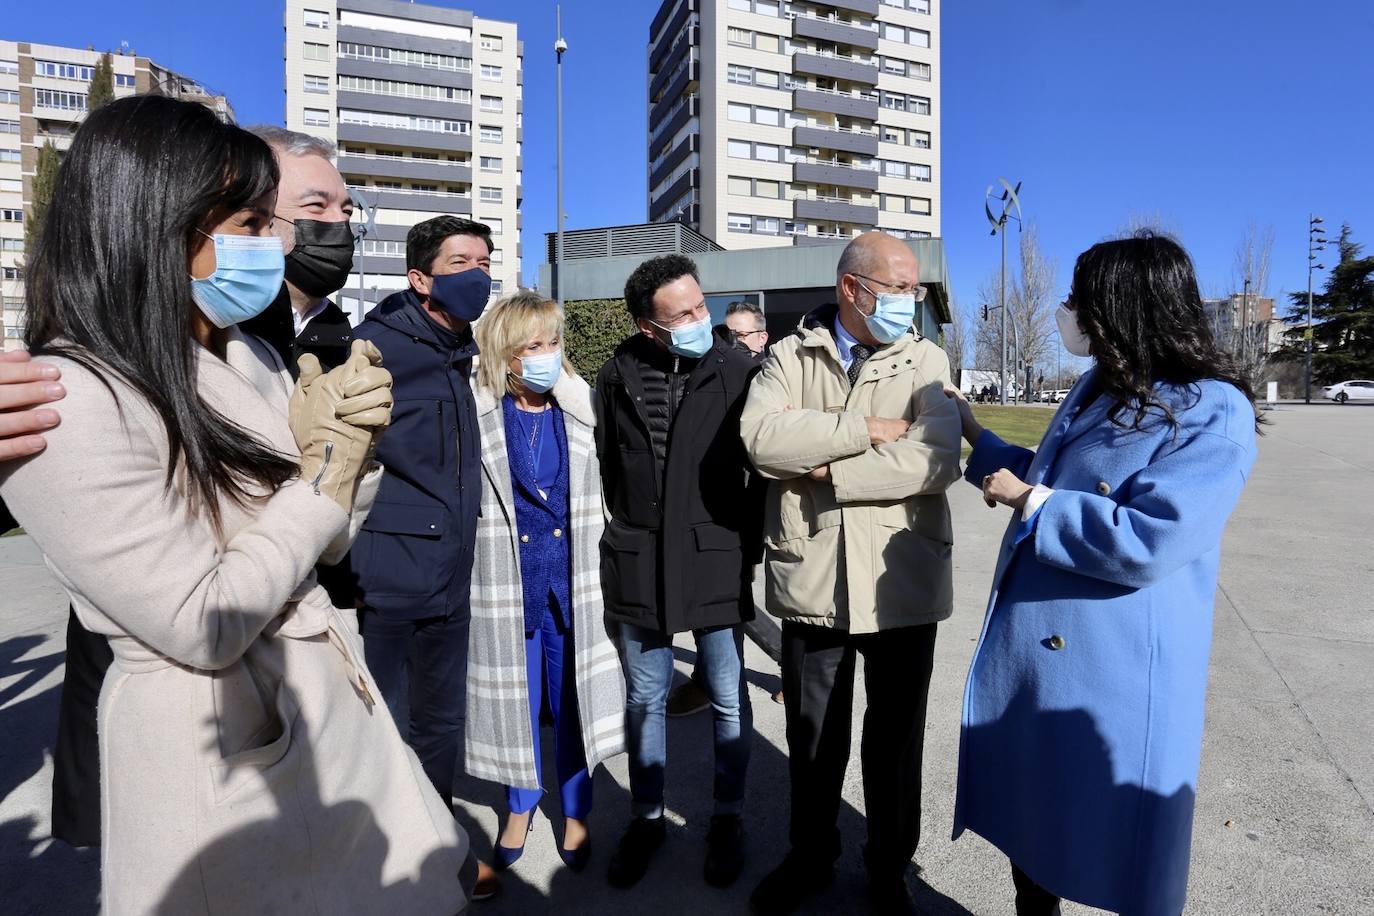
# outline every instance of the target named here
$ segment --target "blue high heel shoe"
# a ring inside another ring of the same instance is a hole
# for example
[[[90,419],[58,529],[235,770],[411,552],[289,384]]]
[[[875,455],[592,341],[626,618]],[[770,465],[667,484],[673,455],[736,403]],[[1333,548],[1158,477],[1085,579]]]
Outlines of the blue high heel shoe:
[[[507,870],[524,855],[525,843],[516,848],[505,847],[498,842],[494,845],[492,866],[498,873]],[[534,811],[530,811],[529,816],[529,822],[526,834],[526,841],[533,829],[534,817]]]
[[[565,849],[560,843],[558,850],[561,859],[570,870],[576,873],[582,872],[587,866],[591,858],[592,842],[589,835],[579,848],[572,850]]]

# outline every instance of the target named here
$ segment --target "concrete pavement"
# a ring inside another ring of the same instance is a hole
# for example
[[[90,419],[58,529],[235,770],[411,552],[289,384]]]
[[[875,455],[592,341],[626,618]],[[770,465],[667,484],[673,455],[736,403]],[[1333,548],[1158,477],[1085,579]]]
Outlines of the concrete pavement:
[[[1273,413],[1254,473],[1226,536],[1217,606],[1207,726],[1196,816],[1189,912],[1201,914],[1374,914],[1374,559],[1369,547],[1374,491],[1374,410],[1281,404]],[[787,782],[783,714],[768,698],[778,685],[776,665],[756,647],[747,643],[755,727],[747,817],[752,859],[737,888],[710,889],[699,879],[711,784],[710,716],[671,720],[668,783],[671,835],[644,884],[628,892],[605,886],[604,868],[628,812],[624,757],[598,774],[593,865],[581,876],[563,869],[555,851],[556,799],[542,808],[524,857],[509,874],[501,899],[473,907],[477,914],[743,913],[750,888],[785,852]],[[0,539],[0,899],[6,914],[85,914],[97,909],[98,856],[47,840],[51,743],[60,679],[65,603],[27,538]],[[950,843],[961,692],[1006,514],[984,508],[972,487],[959,484],[951,494],[956,520],[956,615],[941,630],[930,700],[918,897],[927,913],[1008,916],[1013,912],[1006,862],[986,842],[970,834]],[[846,848],[836,884],[808,913],[866,913],[861,859],[864,801],[856,759],[848,775],[840,821]],[[463,779],[457,785],[464,820],[480,852],[488,853],[504,803],[499,788]],[[678,642],[684,672],[693,651],[690,638]],[[1094,911],[1066,905],[1067,915]]]

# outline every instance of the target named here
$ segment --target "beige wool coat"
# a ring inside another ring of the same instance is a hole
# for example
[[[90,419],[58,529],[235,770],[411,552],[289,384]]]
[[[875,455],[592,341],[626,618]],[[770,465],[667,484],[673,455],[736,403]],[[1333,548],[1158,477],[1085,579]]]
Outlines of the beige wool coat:
[[[148,403],[108,373],[119,404],[95,374],[69,360],[57,359],[68,393],[45,453],[0,470],[0,495],[38,544],[86,628],[108,636],[115,659],[103,685],[98,714],[102,791],[102,894],[104,911],[113,914],[266,914],[404,913],[449,916],[466,906],[458,876],[468,841],[400,738],[366,668],[355,624],[332,606],[311,568],[324,553],[344,549],[376,491],[379,471],[364,479],[354,517],[298,479],[246,508],[222,501],[222,532],[217,534],[203,513],[192,514],[182,478],[163,489],[171,453],[161,424]],[[204,350],[199,355],[198,390],[207,404],[286,454],[298,454],[285,418],[292,381],[267,345],[233,331],[224,362]]]
[[[765,513],[766,610],[781,618],[862,634],[943,620],[952,614],[952,529],[945,491],[959,476],[961,425],[956,407],[942,392],[951,379],[944,350],[912,331],[874,353],[851,388],[832,336],[834,305],[807,316],[794,334],[775,344],[752,385],[741,420],[741,435],[756,469],[771,480]],[[902,418],[912,423],[902,440],[874,447],[870,442],[865,417]],[[827,464],[830,479],[814,481],[806,473]]]

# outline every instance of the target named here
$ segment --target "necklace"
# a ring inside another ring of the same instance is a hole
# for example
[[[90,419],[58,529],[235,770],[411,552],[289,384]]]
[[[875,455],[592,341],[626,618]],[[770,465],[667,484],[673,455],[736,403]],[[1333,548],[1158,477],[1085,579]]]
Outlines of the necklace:
[[[536,413],[521,409],[518,414],[521,418],[521,424],[523,433],[523,414],[531,414],[531,428],[527,445],[527,460],[531,478],[535,483],[536,489],[542,499],[548,500],[547,492],[538,486],[538,444],[540,440],[540,436],[548,411],[547,407],[542,411]]]

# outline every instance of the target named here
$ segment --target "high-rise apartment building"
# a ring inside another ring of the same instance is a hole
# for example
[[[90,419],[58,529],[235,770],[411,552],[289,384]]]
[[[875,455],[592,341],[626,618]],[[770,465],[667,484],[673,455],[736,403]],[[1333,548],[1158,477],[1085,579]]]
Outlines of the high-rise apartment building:
[[[492,257],[493,296],[518,288],[521,258],[523,49],[514,23],[475,17],[471,12],[398,0],[287,0],[285,19],[286,124],[288,128],[333,140],[339,145],[338,166],[347,184],[376,207],[375,228],[365,239],[351,279],[338,298],[356,320],[379,299],[405,286],[405,237],[411,226],[428,218],[448,214],[481,221],[491,227],[495,246]],[[361,287],[363,308],[357,306]]]
[[[31,217],[32,187],[40,148],[50,140],[59,151],[66,150],[87,110],[87,94],[101,52],[0,39],[0,324],[3,328],[3,350],[19,349],[25,332],[23,267],[25,256],[25,226]],[[233,120],[233,112],[224,96],[132,52],[111,53],[115,97],[141,93],[158,93],[205,104],[226,120]]]
[[[649,220],[681,220],[730,249],[837,241],[875,227],[906,239],[940,235],[939,0],[794,0],[664,0],[649,30]]]

